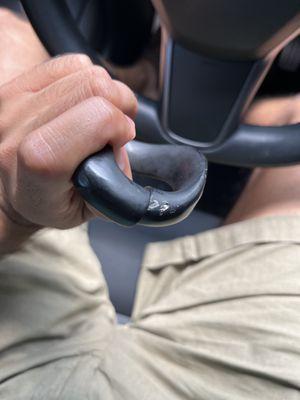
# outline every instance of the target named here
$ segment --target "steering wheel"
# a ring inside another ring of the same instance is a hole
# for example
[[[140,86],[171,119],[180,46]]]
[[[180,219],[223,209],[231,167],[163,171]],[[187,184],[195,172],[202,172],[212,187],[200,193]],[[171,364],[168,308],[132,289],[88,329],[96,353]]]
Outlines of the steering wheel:
[[[278,52],[299,33],[300,19],[300,0],[279,0],[274,8],[271,0],[231,0],[230,6],[226,0],[152,0],[163,24],[167,29],[169,38],[165,50],[163,87],[160,102],[155,102],[138,95],[139,109],[136,123],[139,140],[155,143],[171,143],[167,145],[133,143],[128,146],[129,156],[133,171],[155,177],[168,183],[173,191],[164,191],[142,187],[127,179],[118,168],[109,148],[85,160],[79,167],[74,176],[74,182],[84,198],[105,215],[117,222],[126,225],[140,223],[153,226],[174,223],[187,216],[200,198],[205,183],[206,163],[202,153],[210,160],[226,164],[252,167],[291,164],[300,162],[300,125],[269,127],[252,126],[240,124],[240,119],[250,103]],[[101,64],[101,48],[96,51],[81,33],[65,1],[61,0],[22,0],[22,4],[34,28],[51,55],[73,52],[87,53],[95,63]],[[151,29],[151,11],[147,12],[143,23],[138,22],[142,15],[134,12],[145,2],[140,0],[103,0],[96,3],[101,4],[101,13],[109,12],[101,21],[110,21],[110,33],[115,25],[111,14],[113,9],[115,18],[127,19],[127,27],[138,25]],[[118,60],[121,65],[126,53],[130,53],[130,41],[126,52],[109,52],[106,48],[117,49],[114,42],[108,46],[102,45],[102,55]],[[113,39],[120,44],[122,32]],[[141,41],[131,46],[140,49]],[[141,37],[147,38],[147,32],[143,30]],[[138,35],[132,34],[132,41]],[[128,8],[125,18],[124,9]]]

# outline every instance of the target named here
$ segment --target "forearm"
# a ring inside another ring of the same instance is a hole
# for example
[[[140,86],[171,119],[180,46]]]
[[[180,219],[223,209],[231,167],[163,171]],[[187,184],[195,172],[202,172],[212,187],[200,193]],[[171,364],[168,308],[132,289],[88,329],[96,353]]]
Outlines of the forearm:
[[[4,84],[32,67],[45,61],[49,58],[49,55],[34,32],[30,24],[25,20],[18,16],[8,9],[0,7],[0,85]]]

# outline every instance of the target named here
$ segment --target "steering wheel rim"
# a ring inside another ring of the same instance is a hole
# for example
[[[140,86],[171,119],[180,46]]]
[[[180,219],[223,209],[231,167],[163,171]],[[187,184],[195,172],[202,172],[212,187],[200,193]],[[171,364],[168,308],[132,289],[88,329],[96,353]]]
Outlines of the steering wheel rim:
[[[79,165],[73,176],[73,183],[84,199],[101,213],[118,224],[129,226],[140,224],[150,226],[165,226],[175,224],[188,216],[195,206],[202,194],[206,180],[207,163],[205,157],[197,150],[187,146],[159,145],[134,142],[127,145],[127,149],[131,165],[134,172],[154,177],[171,185],[172,191],[165,191],[152,188],[143,188],[126,177],[116,163],[112,148],[108,146],[100,152],[89,157]],[[66,4],[59,0],[44,1],[46,2],[35,1],[23,2],[24,7],[38,34],[52,56],[63,53],[86,53],[94,63],[101,64],[98,54],[90,47],[77,28]],[[44,29],[49,20],[55,21],[50,39],[48,30]]]
[[[206,155],[209,160],[226,164],[250,167],[263,166],[273,166],[300,163],[300,124],[289,125],[280,127],[272,127],[252,126],[240,124],[228,138],[217,146],[207,147],[200,144],[193,144]],[[87,54],[95,63],[102,64],[98,55],[88,44],[78,30],[65,3],[60,0],[21,0],[24,8],[39,36],[51,55],[79,52]],[[192,144],[185,141],[173,137],[167,130],[160,112],[161,106],[157,103],[138,95],[139,105],[138,115],[136,120],[137,130],[143,132],[142,140],[154,142],[166,142],[180,144]]]

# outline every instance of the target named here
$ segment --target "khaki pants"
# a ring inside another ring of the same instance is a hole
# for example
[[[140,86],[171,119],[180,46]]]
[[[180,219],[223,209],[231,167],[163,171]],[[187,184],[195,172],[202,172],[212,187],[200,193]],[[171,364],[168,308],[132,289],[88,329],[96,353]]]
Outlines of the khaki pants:
[[[92,400],[105,399],[139,400],[182,399],[233,400],[237,399],[274,400],[300,399],[300,217],[289,216],[251,220],[171,242],[152,244],[147,248],[137,293],[132,324],[116,326],[114,310],[108,298],[107,290],[98,262],[89,245],[85,226],[67,231],[45,230],[38,233],[18,252],[0,259],[0,400]]]

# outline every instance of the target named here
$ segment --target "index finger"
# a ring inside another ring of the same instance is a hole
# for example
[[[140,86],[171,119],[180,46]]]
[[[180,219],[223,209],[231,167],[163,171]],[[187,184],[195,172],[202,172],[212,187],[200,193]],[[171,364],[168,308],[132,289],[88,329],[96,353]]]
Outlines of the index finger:
[[[36,92],[45,88],[56,81],[66,76],[88,67],[92,65],[92,62],[89,57],[83,54],[70,54],[58,57],[57,57],[36,66],[5,85],[6,89],[14,93],[27,92]]]

